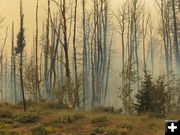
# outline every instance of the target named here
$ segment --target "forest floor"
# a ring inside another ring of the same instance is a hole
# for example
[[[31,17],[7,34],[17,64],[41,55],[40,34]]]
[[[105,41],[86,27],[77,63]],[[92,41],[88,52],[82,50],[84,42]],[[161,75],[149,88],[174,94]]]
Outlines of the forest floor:
[[[17,105],[0,104],[0,135],[164,135],[164,119],[180,119],[180,116],[170,116],[166,118],[159,118],[154,115],[150,115],[148,114],[139,116],[133,115],[125,115],[106,113],[101,113],[87,112],[70,110],[50,109],[39,106],[28,107],[28,112],[25,114],[22,107]]]

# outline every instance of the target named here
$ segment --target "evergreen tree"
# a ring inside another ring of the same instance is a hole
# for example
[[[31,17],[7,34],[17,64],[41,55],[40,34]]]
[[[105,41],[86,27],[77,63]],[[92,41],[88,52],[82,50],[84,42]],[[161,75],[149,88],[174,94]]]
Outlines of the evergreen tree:
[[[137,103],[135,104],[134,105],[135,110],[139,113],[153,112],[158,113],[165,114],[168,106],[172,99],[170,98],[166,98],[169,96],[167,84],[164,81],[162,77],[160,77],[155,81],[154,82],[151,76],[146,74],[143,81],[142,80],[141,88],[138,92],[135,97],[136,97]],[[170,111],[169,109],[168,111]]]
[[[24,90],[23,75],[23,51],[26,43],[25,43],[24,28],[23,23],[24,25],[24,20],[23,22],[24,16],[22,10],[22,0],[20,2],[20,28],[19,32],[17,36],[17,47],[15,48],[16,54],[19,54],[20,61],[19,62],[19,69],[20,77],[21,87],[23,99],[24,110],[26,113],[26,108],[25,95]]]
[[[135,97],[136,97],[137,101],[136,105],[135,103],[134,106],[135,110],[139,113],[142,113],[150,111],[152,107],[152,102],[153,98],[151,96],[151,92],[152,92],[154,88],[154,84],[153,83],[152,78],[151,76],[146,74],[144,78],[144,81],[142,81],[141,88],[141,90],[139,90]]]

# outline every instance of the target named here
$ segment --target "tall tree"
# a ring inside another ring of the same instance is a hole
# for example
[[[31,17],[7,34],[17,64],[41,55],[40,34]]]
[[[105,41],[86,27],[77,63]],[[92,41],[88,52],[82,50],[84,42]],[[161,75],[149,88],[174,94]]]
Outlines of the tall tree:
[[[49,47],[49,27],[50,23],[49,25],[50,17],[50,0],[47,0],[48,8],[47,16],[47,20],[45,21],[47,21],[46,28],[46,43],[44,53],[44,83],[45,83],[44,85],[46,96],[48,100],[52,100],[51,99],[49,88],[49,84],[48,69],[49,62],[48,61]]]
[[[73,43],[73,47],[74,57],[73,55],[74,61],[74,67],[75,81],[75,97],[76,107],[79,108],[79,97],[78,82],[78,77],[77,64],[77,60],[76,56],[77,58],[76,53],[76,34],[77,20],[77,10],[78,2],[79,1],[75,0],[74,15],[74,28]]]
[[[39,5],[39,0],[37,0],[36,7],[36,33],[35,46],[36,50],[35,48],[36,54],[36,99],[39,103],[40,94],[39,87],[39,82],[38,67],[38,13],[39,7],[38,9]]]
[[[180,54],[179,49],[178,39],[177,24],[176,10],[175,7],[175,0],[172,0],[172,6],[173,16],[173,20],[174,34],[174,46],[175,50],[176,62],[176,68],[178,76],[179,78],[180,76],[180,56],[179,52]]]
[[[12,24],[12,41],[11,46],[12,44],[11,49],[11,95],[12,93],[11,98],[13,99],[14,97],[14,101],[12,102],[17,103],[17,100],[16,95],[17,97],[16,90],[16,56],[14,50],[14,21]]]
[[[69,48],[68,42],[67,31],[67,22],[66,13],[67,15],[66,8],[67,10],[66,4],[66,0],[63,0],[62,3],[62,10],[61,15],[62,13],[62,17],[63,25],[62,23],[63,30],[63,34],[64,40],[63,45],[65,56],[65,61],[66,77],[66,84],[68,93],[69,103],[72,104],[73,102],[72,88],[71,75],[69,63],[69,52],[68,54]]]
[[[121,48],[122,53],[121,57],[122,59],[122,63],[121,67],[122,65],[122,69],[121,71],[122,73],[121,86],[123,90],[125,83],[124,85],[125,81],[124,74],[125,70],[124,72],[125,68],[125,32],[126,28],[125,30],[127,18],[126,13],[127,15],[126,7],[127,9],[127,6],[125,2],[122,7],[118,9],[118,11],[117,16],[115,13],[115,16],[118,22],[119,26],[120,31],[119,29],[118,32],[120,34],[121,38],[121,45],[122,43]]]
[[[4,39],[3,46],[0,53],[0,59],[1,73],[1,85],[0,90],[2,102],[3,100],[3,55],[6,44],[7,40],[8,32],[8,26],[6,29],[6,34]]]
[[[26,43],[25,43],[24,28],[24,17],[22,4],[22,0],[20,0],[20,28],[19,32],[17,36],[17,47],[15,48],[16,54],[17,54],[21,55],[19,57],[19,66],[20,80],[22,93],[23,99],[24,110],[26,113],[26,105],[25,96],[24,89],[23,74],[23,53]]]

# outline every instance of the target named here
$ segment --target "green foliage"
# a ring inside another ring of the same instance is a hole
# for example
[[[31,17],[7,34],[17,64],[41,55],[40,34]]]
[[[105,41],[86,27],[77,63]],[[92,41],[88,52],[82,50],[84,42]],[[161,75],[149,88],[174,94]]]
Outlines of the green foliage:
[[[109,106],[99,106],[101,107],[96,107],[92,108],[92,112],[99,112],[112,113],[116,113],[120,114],[122,111],[122,109],[121,108],[117,109],[113,108],[115,107]]]
[[[70,124],[71,123],[76,121],[80,119],[83,119],[84,117],[84,115],[78,113],[66,114],[62,113],[64,114],[60,114],[59,118],[59,122],[62,123]]]
[[[0,122],[7,124],[12,124],[13,122],[13,120],[11,119],[0,119]]]
[[[3,121],[0,121],[0,130],[3,129],[10,127],[10,124],[7,123]]]
[[[117,108],[119,109],[116,109],[115,113],[117,114],[121,114],[123,110],[122,108]]]
[[[13,128],[17,128],[21,127],[21,124],[19,122],[15,122],[10,126]]]
[[[167,83],[166,86],[167,84],[166,88],[167,87],[168,96],[166,98],[168,102],[167,101],[166,108],[166,112],[167,116],[169,114],[171,115],[175,113],[178,114],[180,113],[180,110],[178,113],[178,103],[180,103],[180,95],[176,93],[178,93],[179,90],[180,92],[180,79],[176,79],[176,75],[172,73],[169,75],[171,75],[170,79]]]
[[[12,117],[12,113],[8,110],[0,110],[0,118],[11,118]]]
[[[71,109],[67,106],[69,105],[58,103],[60,102],[46,102],[42,104],[42,107],[50,109],[61,109],[66,110]]]
[[[108,128],[107,130],[106,128],[104,135],[120,135],[119,131],[115,128]]]
[[[36,98],[37,94],[36,89],[35,91],[35,87],[36,85],[34,80],[36,80],[36,67],[34,63],[35,62],[28,62],[25,67],[27,68],[24,70],[24,84],[26,85],[24,85],[26,89],[26,90],[29,94],[31,99],[32,97],[32,99],[35,98]],[[32,105],[35,103],[31,100],[30,100],[26,103]]]
[[[128,63],[124,65],[124,71],[122,71],[121,76],[123,78],[124,82],[122,86],[122,87],[119,88],[119,97],[121,98],[123,105],[123,109],[125,113],[126,114],[130,114],[134,113],[133,105],[134,101],[132,96],[133,90],[133,85],[136,83],[138,79],[140,79],[137,75],[137,71],[133,70],[133,68],[132,68],[134,64],[137,64],[135,63],[131,63],[131,65]],[[128,81],[125,81],[126,80]]]
[[[0,135],[20,135],[18,133],[14,132],[4,131],[0,131]]]
[[[108,121],[106,116],[100,116],[92,118],[91,119],[91,123],[101,127],[104,126],[106,126]]]
[[[15,116],[15,121],[22,123],[30,123],[37,122],[39,118],[39,117],[36,113],[32,113],[28,112],[29,113],[21,113]]]
[[[95,128],[93,131],[94,133],[98,133],[102,134],[104,131],[104,130],[99,128]]]
[[[95,135],[97,134],[93,132],[88,135]]]
[[[23,52],[25,45],[26,45],[25,40],[24,32],[23,23],[23,18],[22,16],[21,21],[22,22],[20,30],[17,36],[17,47],[15,49],[16,54],[18,54],[22,52]]]
[[[32,134],[35,135],[48,135],[48,131],[41,125],[38,125],[34,127],[31,129]]]
[[[167,87],[167,86],[164,81],[163,78],[160,77],[155,81],[154,82],[151,76],[152,75],[145,75],[144,79],[141,84],[141,88],[136,95],[137,103],[135,104],[134,105],[135,110],[139,113],[153,112],[156,113],[165,114],[166,112],[166,108],[168,104],[168,102],[170,102],[167,97],[169,96],[169,95],[166,89]]]
[[[96,107],[92,108],[92,112],[103,112],[114,113],[115,112],[115,108],[110,106],[106,107],[102,106],[98,107]]]
[[[157,118],[161,119],[165,118],[165,115],[161,113],[149,112],[148,111],[147,116],[150,118]]]
[[[46,126],[60,127],[59,126],[59,121],[57,120],[52,120],[54,121],[45,122],[41,123],[41,125]]]
[[[122,128],[124,128],[130,130],[133,128],[131,124],[127,123],[122,123],[117,127]]]

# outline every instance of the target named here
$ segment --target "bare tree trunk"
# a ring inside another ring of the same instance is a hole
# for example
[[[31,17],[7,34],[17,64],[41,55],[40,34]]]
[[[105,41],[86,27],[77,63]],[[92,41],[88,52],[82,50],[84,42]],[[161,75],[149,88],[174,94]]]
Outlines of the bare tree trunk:
[[[82,0],[82,5],[83,9],[82,14],[83,12],[83,97],[84,109],[87,110],[89,109],[87,105],[88,105],[88,99],[90,98],[89,95],[89,88],[88,84],[89,86],[88,82],[89,84],[88,79],[88,64],[87,59],[88,61],[87,56],[87,44],[86,29],[86,20],[85,15],[86,17],[85,12],[85,0]]]
[[[96,32],[97,22],[96,18],[97,10],[96,5],[97,1],[95,0],[94,0],[94,4],[93,2],[94,8],[94,34],[93,32],[94,37],[93,35],[94,41],[94,60],[90,60],[92,61],[92,103],[93,101],[92,106],[96,106],[97,104],[96,88],[97,72],[96,74],[97,66],[97,50],[96,52],[97,46],[97,36]],[[91,46],[91,50],[92,52],[92,48]]]
[[[1,95],[1,102],[3,102],[3,92],[4,94],[3,89],[3,78],[2,80],[3,76],[3,70],[2,57],[1,58],[0,64],[1,66],[1,85],[0,89]]]
[[[67,9],[66,5],[66,1],[64,0],[63,0],[62,7],[62,12],[63,28],[64,44],[63,44],[65,56],[65,63],[66,75],[67,87],[69,102],[71,105],[73,102],[72,90],[71,77],[70,71],[69,60],[68,47],[67,32],[67,27],[66,12],[66,7]]]
[[[11,99],[14,99],[13,103],[14,101],[15,105],[17,101],[16,96],[17,96],[16,93],[16,69],[15,60],[14,45],[14,21],[12,24],[12,42],[11,46],[12,44],[11,49]]]
[[[62,94],[62,98],[59,100],[62,104],[63,103],[64,89],[63,85],[64,87],[64,68],[63,64],[65,64],[63,62],[64,60],[63,47],[61,47],[60,54],[60,61],[61,59],[60,64],[60,76],[61,88],[62,93],[61,91]]]
[[[1,86],[0,90],[2,102],[4,100],[3,97],[3,53],[5,48],[8,35],[8,26],[6,29],[6,34],[4,40],[3,46],[1,50],[0,58],[1,72]]]
[[[105,91],[105,95],[103,103],[104,106],[106,101],[108,89],[109,77],[110,68],[111,60],[111,55],[112,47],[113,37],[114,33],[112,33],[110,45],[109,51],[109,55],[108,64],[107,71],[106,82]]]
[[[125,2],[122,7],[120,8],[122,9],[118,9],[118,13],[117,14],[119,15],[115,15],[116,18],[118,22],[120,28],[120,32],[119,32],[121,37],[121,41],[122,47],[121,45],[122,53],[121,57],[122,59],[122,66],[121,75],[122,73],[121,83],[122,87],[121,85],[121,89],[124,89],[125,83],[125,39],[124,41],[125,35],[125,29],[126,13],[126,7],[127,9]],[[128,38],[128,33],[127,36]]]
[[[174,30],[174,46],[175,50],[176,62],[176,68],[178,76],[179,78],[180,76],[180,62],[179,47],[178,41],[177,28],[177,22],[176,15],[175,6],[175,2],[176,1],[172,0],[172,6],[173,16],[173,20],[174,26],[173,24]]]
[[[149,27],[150,41],[150,47],[149,45],[150,53],[151,63],[151,67],[152,75],[154,75],[154,52],[153,39],[153,24],[151,14],[150,16]]]
[[[49,26],[50,12],[50,0],[48,0],[48,10],[47,17],[46,32],[46,42],[44,54],[44,84],[45,82],[44,86],[46,94],[46,96],[48,100],[52,100],[51,99],[49,88],[49,84],[48,71],[48,64],[49,66],[48,62],[49,64],[48,60],[49,48]]]
[[[166,29],[167,25],[166,27],[165,13],[165,7],[166,7],[164,2],[161,0],[161,8],[160,6],[161,10],[160,8],[161,12],[162,26],[162,30],[163,42],[165,55],[166,69],[167,80],[169,80],[169,60],[168,49],[168,45],[166,41],[167,41],[166,34]]]
[[[36,99],[39,103],[40,94],[39,87],[39,82],[38,67],[38,14],[39,0],[37,0],[36,11],[36,39],[35,44],[36,50],[35,48],[36,52]]]
[[[19,64],[20,68],[19,66],[20,76],[21,87],[23,99],[24,110],[26,113],[26,105],[25,96],[24,89],[23,76],[23,54],[21,51],[20,56],[20,66]]]
[[[146,57],[146,47],[144,46],[146,46],[145,42],[146,40],[147,30],[148,26],[147,28],[149,20],[149,16],[148,16],[146,21],[145,18],[146,20],[145,12],[142,17],[142,34],[143,42],[142,40],[143,44],[143,56],[144,70],[145,74],[147,74],[147,70]]]
[[[74,58],[73,56],[74,60],[74,65],[75,79],[75,102],[76,108],[79,108],[79,92],[78,88],[79,90],[78,85],[78,79],[77,70],[77,66],[76,51],[76,29],[77,15],[77,2],[79,1],[75,0],[75,6],[74,10],[75,8],[74,15],[74,33],[73,40],[73,44]]]

